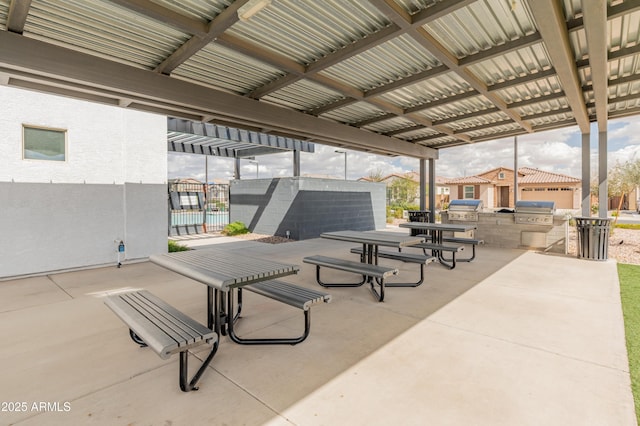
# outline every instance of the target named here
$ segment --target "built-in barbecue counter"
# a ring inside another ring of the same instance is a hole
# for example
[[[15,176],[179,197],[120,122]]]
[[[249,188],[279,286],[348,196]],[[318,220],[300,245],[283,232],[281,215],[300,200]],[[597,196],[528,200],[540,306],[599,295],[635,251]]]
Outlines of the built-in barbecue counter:
[[[555,214],[555,203],[547,201],[518,201],[514,209],[504,209],[496,210],[482,209],[482,200],[452,200],[448,211],[441,211],[441,222],[446,223],[467,223],[472,221],[478,226],[474,233],[474,238],[483,240],[487,246],[538,250],[556,253],[568,254],[568,219],[566,215]]]

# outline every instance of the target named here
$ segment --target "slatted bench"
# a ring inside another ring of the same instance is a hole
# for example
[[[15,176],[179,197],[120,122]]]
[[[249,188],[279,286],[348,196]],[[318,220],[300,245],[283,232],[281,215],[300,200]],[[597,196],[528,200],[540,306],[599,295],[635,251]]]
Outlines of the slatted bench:
[[[176,353],[180,353],[180,362],[179,381],[181,390],[185,392],[198,389],[196,384],[216,353],[219,341],[216,333],[165,302],[146,290],[108,295],[103,302],[130,328],[129,334],[133,341],[140,345],[151,349],[163,359],[167,359]],[[212,350],[192,379],[188,380],[188,350],[204,344],[212,344]]]
[[[378,255],[379,258],[385,258],[410,263],[414,263],[420,265],[420,280],[414,283],[386,283],[386,287],[416,287],[423,283],[424,279],[424,266],[436,260],[436,258],[430,255],[413,253],[385,251],[379,250]],[[359,254],[361,257],[361,261],[363,261],[363,257],[364,251],[362,247],[353,247],[350,251],[355,254]]]
[[[455,268],[456,264],[456,254],[464,250],[464,245],[448,245],[429,242],[425,242],[417,244],[410,246],[413,248],[418,248],[423,249],[423,251],[426,255],[426,250],[431,250],[434,256],[437,251],[437,256],[440,262],[451,269]],[[452,256],[451,260],[442,258],[442,252],[450,252]],[[453,262],[451,264],[447,264],[444,260]]]
[[[398,269],[394,268],[347,260],[334,258],[321,255],[316,255],[303,258],[303,262],[316,265],[316,279],[319,284],[324,287],[358,287],[369,281],[371,286],[371,290],[381,303],[384,299],[385,279],[390,276],[398,274]],[[362,275],[362,280],[357,283],[326,283],[321,280],[320,275],[320,267],[324,267]],[[373,279],[379,284],[380,290],[379,292],[375,289]]]
[[[462,244],[471,245],[472,247],[472,253],[471,257],[467,258],[457,258],[458,261],[466,262],[470,262],[475,259],[476,253],[476,246],[480,244],[484,244],[484,240],[471,238],[459,237],[443,237],[443,242],[449,242]]]
[[[233,330],[233,323],[229,324],[229,336],[234,342],[242,344],[289,344],[294,345],[303,341],[308,337],[310,330],[310,311],[311,307],[317,304],[328,303],[331,301],[331,295],[326,293],[306,288],[289,283],[277,280],[270,280],[256,283],[244,286],[241,290],[246,290],[272,299],[289,305],[304,311],[304,332],[300,337],[292,338],[244,339],[237,336]]]

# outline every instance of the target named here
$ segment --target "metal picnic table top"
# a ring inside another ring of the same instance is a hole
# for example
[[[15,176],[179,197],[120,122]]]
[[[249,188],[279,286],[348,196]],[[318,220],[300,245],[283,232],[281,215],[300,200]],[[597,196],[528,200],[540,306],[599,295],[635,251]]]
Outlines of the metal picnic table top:
[[[322,233],[319,237],[323,238],[346,241],[370,245],[394,247],[403,247],[418,244],[424,241],[424,237],[411,236],[396,234],[390,232],[360,231],[344,230],[346,231],[339,231]]]
[[[299,265],[289,264],[251,257],[217,249],[199,249],[195,250],[149,256],[150,261],[161,266],[221,291],[227,291],[232,288],[241,287],[245,285],[276,278],[297,273],[299,269]]]

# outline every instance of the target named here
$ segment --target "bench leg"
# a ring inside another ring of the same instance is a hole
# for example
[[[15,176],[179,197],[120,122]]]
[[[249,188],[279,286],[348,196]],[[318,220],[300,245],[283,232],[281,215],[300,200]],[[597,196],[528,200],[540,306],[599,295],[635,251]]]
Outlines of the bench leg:
[[[131,339],[142,348],[147,347],[147,344],[131,329],[129,329],[129,334]]]
[[[180,387],[183,392],[188,392],[194,390],[198,390],[197,383],[217,352],[219,340],[214,343],[211,351],[200,367],[191,380],[188,379],[188,351],[184,351],[180,352],[180,356],[179,379]]]
[[[437,258],[440,264],[444,265],[445,266],[450,269],[454,269],[456,265],[456,257],[455,252],[452,252],[452,259],[445,259],[443,255],[443,252],[439,250],[431,250],[431,254]],[[427,249],[423,249],[424,254],[426,255],[427,253]]]
[[[188,379],[188,351],[184,351],[180,352],[179,382],[181,390],[184,392],[188,392],[194,390],[198,390],[197,383],[217,352],[219,339],[219,333],[218,335],[218,340],[214,343],[211,351],[199,369],[191,380]],[[147,345],[134,331],[130,329],[129,332],[131,339],[142,347],[147,347]]]
[[[238,289],[238,300],[235,312],[232,308],[227,309],[224,297],[220,297],[219,293],[209,286],[207,289],[207,305],[208,309],[207,312],[207,327],[216,331],[223,336],[227,334],[226,330],[227,316],[232,315],[234,323],[239,318],[242,308],[242,289]],[[216,318],[215,311],[218,311],[219,314]],[[219,327],[215,325],[219,323]]]
[[[383,302],[384,300],[385,293],[384,292],[385,288],[385,284],[384,279],[374,279],[376,280],[371,280],[370,284],[370,288],[372,292],[377,299],[378,302]],[[375,283],[377,282],[380,288],[380,289],[379,293],[375,288]]]
[[[424,280],[424,269],[425,265],[423,264],[419,264],[420,268],[420,278],[417,282],[413,283],[386,283],[386,287],[416,287],[422,284]]]
[[[472,256],[468,258],[458,258],[457,261],[462,262],[470,262],[474,260],[476,255],[476,246],[475,244],[471,244],[472,248]],[[449,261],[448,259],[445,260]]]
[[[218,341],[213,346],[211,351],[199,369],[191,380],[188,379],[188,351],[184,351],[180,352],[179,382],[181,390],[184,392],[188,392],[194,390],[198,390],[197,383],[217,352],[218,346]],[[143,347],[147,347],[147,344],[141,339],[130,328],[130,336],[133,341]]]
[[[257,338],[247,339],[241,338],[235,333],[234,326],[235,320],[232,320],[231,315],[227,318],[227,325],[228,335],[231,340],[237,344],[252,345],[284,344],[294,345],[300,343],[306,339],[310,332],[310,310],[306,310],[304,313],[304,332],[301,336],[292,338]],[[233,295],[233,291],[228,291],[228,307],[234,307]]]
[[[366,282],[368,277],[367,276],[363,276],[362,280],[360,282],[356,283],[323,283],[320,277],[320,266],[316,264],[316,279],[319,285],[329,288],[332,287],[357,287],[361,286]]]

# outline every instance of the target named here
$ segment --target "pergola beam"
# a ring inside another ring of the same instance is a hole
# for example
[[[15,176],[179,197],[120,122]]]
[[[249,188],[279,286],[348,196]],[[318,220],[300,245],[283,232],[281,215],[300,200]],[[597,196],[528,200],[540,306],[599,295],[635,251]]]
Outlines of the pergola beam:
[[[15,33],[22,34],[24,29],[32,1],[30,0],[11,0],[8,13],[6,25],[8,30]]]
[[[192,36],[188,41],[184,43],[155,68],[155,71],[161,73],[168,75],[176,68],[190,58],[207,45],[222,34],[238,21],[238,9],[248,2],[248,0],[236,0],[209,23],[207,33],[203,35]]]
[[[589,61],[591,72],[591,78],[593,89],[599,133],[607,131],[607,111],[608,99],[607,88],[607,17],[606,15],[607,9],[605,0],[582,0],[583,16],[588,47],[589,47]]]
[[[572,110],[581,132],[588,133],[590,125],[584,99],[582,92],[575,61],[573,57],[561,4],[555,0],[537,0],[529,3],[532,12],[537,24],[540,33],[544,41],[561,84]]]

